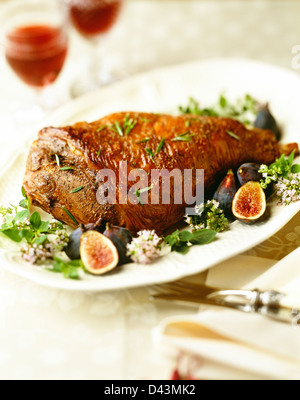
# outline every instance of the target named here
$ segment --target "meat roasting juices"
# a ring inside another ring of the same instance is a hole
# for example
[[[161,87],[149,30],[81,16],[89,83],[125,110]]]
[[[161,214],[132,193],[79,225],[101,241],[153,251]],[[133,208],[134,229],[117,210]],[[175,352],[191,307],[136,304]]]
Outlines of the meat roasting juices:
[[[64,29],[46,25],[31,25],[27,26],[16,27],[6,34],[6,57],[7,61],[16,74],[27,84],[36,87],[43,87],[50,84],[55,81],[61,70],[64,64],[67,53],[68,40]]]
[[[70,15],[72,22],[78,31],[84,36],[90,36],[107,33],[117,20],[122,4],[122,0],[70,0],[69,3]]]

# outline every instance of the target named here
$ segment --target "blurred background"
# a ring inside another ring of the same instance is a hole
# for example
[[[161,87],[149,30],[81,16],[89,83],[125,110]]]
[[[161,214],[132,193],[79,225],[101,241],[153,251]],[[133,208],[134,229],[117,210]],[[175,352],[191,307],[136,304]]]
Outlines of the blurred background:
[[[291,69],[293,47],[300,44],[300,2],[296,0],[148,0],[124,0],[124,4],[105,42],[106,52],[105,59],[108,57],[119,78],[123,78],[155,68],[194,60],[221,57],[243,57],[265,61]],[[54,83],[53,88],[59,95],[60,104],[70,99],[72,95],[70,89],[74,80],[86,73],[90,52],[88,41],[70,23],[68,27],[69,43],[69,50],[64,68],[58,78]],[[27,87],[18,79],[9,67],[4,56],[3,42],[0,46],[0,119],[9,127],[11,126],[10,113],[27,101],[31,94]],[[0,20],[6,6],[14,0],[0,0]],[[40,0],[42,4],[50,0]]]

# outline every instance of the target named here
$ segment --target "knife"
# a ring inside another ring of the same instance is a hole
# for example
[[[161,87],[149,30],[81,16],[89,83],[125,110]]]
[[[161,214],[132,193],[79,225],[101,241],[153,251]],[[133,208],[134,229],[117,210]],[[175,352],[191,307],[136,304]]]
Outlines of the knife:
[[[202,285],[198,285],[180,282],[180,283],[169,284],[165,285],[165,292],[157,293],[150,296],[151,301],[171,301],[180,305],[190,304],[195,306],[202,305],[206,305],[225,308],[229,308],[248,313],[256,313],[275,320],[296,325],[300,325],[300,307],[292,307],[287,300],[287,295],[275,290],[270,290],[262,291],[258,289],[250,290],[220,290]],[[161,285],[160,289],[164,288]]]

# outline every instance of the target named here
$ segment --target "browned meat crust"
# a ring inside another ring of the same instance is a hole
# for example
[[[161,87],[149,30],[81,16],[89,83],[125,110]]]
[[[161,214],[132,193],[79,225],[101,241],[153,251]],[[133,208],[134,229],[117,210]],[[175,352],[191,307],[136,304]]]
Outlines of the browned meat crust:
[[[144,229],[154,229],[159,233],[181,220],[185,211],[185,204],[176,205],[172,196],[170,205],[159,204],[155,205],[128,204],[102,205],[96,201],[96,193],[99,185],[96,181],[97,173],[104,168],[113,170],[118,178],[120,161],[128,161],[128,173],[133,169],[143,169],[149,173],[154,169],[205,169],[205,187],[206,193],[213,189],[230,168],[236,168],[244,162],[271,163],[279,156],[279,145],[271,132],[257,129],[248,130],[236,120],[208,117],[198,117],[190,115],[176,117],[164,115],[131,112],[113,114],[92,123],[85,122],[62,128],[49,127],[40,131],[38,140],[33,143],[29,154],[24,182],[25,189],[33,204],[51,214],[57,219],[75,227],[75,225],[63,208],[72,214],[78,223],[85,224],[101,220],[126,227],[134,232]],[[136,124],[128,135],[121,136],[115,127],[119,124],[123,130],[124,122],[131,118]],[[155,153],[164,137],[165,141],[163,147],[154,158],[145,149],[149,149]],[[184,133],[191,138],[186,141],[171,141]],[[84,187],[76,193],[71,193],[73,188]],[[62,167],[70,167],[74,169],[66,170]],[[119,189],[117,180],[117,197]],[[57,155],[60,161],[58,166]],[[232,133],[240,138],[234,137]]]

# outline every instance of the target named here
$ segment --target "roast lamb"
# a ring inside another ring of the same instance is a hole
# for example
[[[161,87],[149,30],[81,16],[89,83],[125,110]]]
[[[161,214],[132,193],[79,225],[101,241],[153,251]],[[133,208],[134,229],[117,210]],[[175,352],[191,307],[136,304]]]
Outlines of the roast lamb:
[[[204,183],[206,196],[212,192],[229,169],[239,167],[242,163],[251,162],[270,164],[280,155],[280,147],[271,131],[256,129],[248,129],[241,123],[233,119],[212,117],[202,117],[190,115],[176,116],[129,112],[112,114],[92,123],[83,122],[62,128],[48,127],[41,130],[29,153],[24,181],[24,188],[33,205],[38,206],[57,219],[75,228],[77,224],[102,223],[107,222],[127,228],[135,233],[143,229],[153,229],[160,234],[183,218],[187,204],[175,204],[173,192],[169,204],[145,204],[141,202],[122,204],[118,202],[120,189],[119,174],[120,162],[127,162],[128,174],[133,170],[145,170],[149,176],[152,169],[183,170],[205,170]],[[101,203],[97,197],[97,192],[103,183],[97,177],[102,169],[112,170],[116,175],[116,204]],[[144,190],[144,194],[150,195],[151,187]],[[135,183],[128,181],[128,190]],[[197,185],[194,178],[190,185]]]

